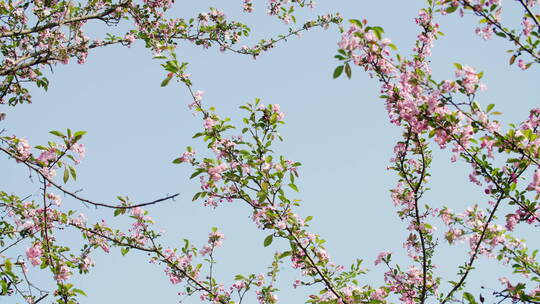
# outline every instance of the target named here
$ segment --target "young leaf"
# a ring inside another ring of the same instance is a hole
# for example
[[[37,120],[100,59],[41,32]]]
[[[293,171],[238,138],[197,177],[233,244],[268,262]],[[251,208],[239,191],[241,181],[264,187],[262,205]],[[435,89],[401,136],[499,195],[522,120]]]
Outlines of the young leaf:
[[[334,79],[338,78],[342,73],[344,68],[344,66],[339,66],[334,70],[333,77]]]
[[[74,167],[70,166],[68,167],[70,172],[73,179],[74,180],[76,180],[77,177],[76,170]]]
[[[171,79],[173,78],[170,77],[168,77],[164,79],[161,84],[161,87],[163,87],[167,86]]]
[[[347,63],[346,62],[345,68],[345,72],[346,76],[350,79],[352,74],[352,71],[350,65]]]
[[[50,131],[49,133],[56,136],[60,137],[64,138],[62,137],[66,137],[65,136],[62,132],[54,130],[55,131]]]
[[[268,247],[272,242],[273,240],[273,235],[271,234],[267,236],[264,240],[264,247]]]
[[[468,301],[469,304],[477,304],[477,303],[474,297],[471,293],[467,292],[464,292],[463,295],[464,299]]]
[[[296,185],[291,183],[292,184],[288,184],[288,186],[297,192],[299,192],[299,191]]]

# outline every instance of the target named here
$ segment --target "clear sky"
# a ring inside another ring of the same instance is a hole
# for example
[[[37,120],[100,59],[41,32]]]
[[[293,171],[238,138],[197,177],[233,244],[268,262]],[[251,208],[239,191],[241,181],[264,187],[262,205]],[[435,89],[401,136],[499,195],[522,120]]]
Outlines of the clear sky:
[[[340,264],[349,265],[357,258],[364,259],[366,267],[373,269],[361,283],[382,284],[382,268],[372,267],[378,251],[389,250],[394,251],[396,260],[407,266],[408,262],[402,246],[406,233],[393,208],[389,193],[396,181],[394,173],[386,170],[395,141],[399,139],[399,129],[389,124],[382,100],[378,98],[378,82],[357,69],[353,70],[353,79],[332,80],[339,30],[334,26],[328,30],[316,29],[290,39],[257,59],[181,43],[177,52],[182,61],[188,61],[195,89],[205,91],[204,105],[214,105],[221,117],[228,116],[240,124],[238,106],[260,97],[264,103],[279,103],[286,116],[281,132],[285,139],[276,152],[303,164],[299,181],[300,193],[290,195],[304,202],[298,213],[303,216],[314,215],[312,230],[326,238],[328,253]],[[166,89],[159,87],[165,73],[140,41],[130,48],[112,47],[91,52],[85,65],[58,66],[50,77],[51,85],[48,93],[34,90],[34,104],[7,109],[7,119],[0,124],[8,133],[27,138],[33,146],[52,139],[47,131],[69,129],[88,131],[83,142],[87,148],[87,156],[78,169],[78,183],[69,185],[71,189],[84,189],[80,194],[96,201],[112,202],[117,195],[127,195],[135,201],[143,202],[180,191],[180,198],[148,208],[159,227],[166,230],[164,243],[180,247],[186,237],[202,247],[212,226],[216,226],[226,235],[225,243],[216,254],[218,280],[230,284],[235,275],[265,272],[274,251],[284,246],[277,241],[274,247],[263,248],[263,239],[269,233],[258,231],[249,218],[250,210],[245,206],[235,203],[212,209],[203,207],[200,201],[192,202],[191,198],[198,189],[198,180],[189,180],[192,168],[170,164],[189,145],[202,152],[205,148],[190,137],[202,127],[202,121],[187,108],[190,97],[184,86],[171,83]],[[438,80],[453,76],[453,62],[468,64],[485,73],[484,81],[489,89],[478,97],[481,104],[496,103],[504,122],[518,122],[525,119],[530,108],[539,105],[538,70],[534,68],[524,72],[508,65],[507,42],[499,40],[485,41],[473,34],[477,19],[471,16],[463,18],[454,15],[440,19],[441,30],[447,35],[435,43],[432,68]],[[94,256],[97,265],[88,276],[75,276],[73,280],[89,295],[80,299],[82,304],[97,303],[176,303],[178,288],[169,283],[162,266],[148,264],[146,256],[134,252],[122,258],[118,249],[109,254],[100,253]],[[316,9],[299,14],[299,22],[323,13],[339,12],[346,18],[366,18],[373,24],[381,25],[403,54],[409,54],[418,30],[413,20],[424,1],[374,1],[320,0]],[[431,189],[425,200],[435,206],[447,205],[458,211],[476,203],[485,204],[487,197],[467,181],[469,170],[464,163],[450,164],[450,152],[435,149]],[[251,15],[241,14],[241,1],[192,1],[178,2],[170,15],[189,17],[210,7],[222,9],[230,16],[251,25],[253,41],[287,31],[287,27],[265,14],[263,1],[256,2],[256,12]],[[2,157],[0,180],[3,190],[23,196],[37,193],[39,185],[30,183],[26,169]],[[466,257],[467,246],[463,244],[452,249],[442,244],[435,262],[446,281],[456,278],[457,267]],[[303,303],[307,289],[291,289],[292,282],[297,275],[284,263],[279,296],[283,303]],[[484,285],[498,288],[495,263],[482,259],[477,270],[472,273],[470,286]],[[111,211],[86,208],[78,202],[65,198],[64,204],[87,214],[91,218],[110,217]],[[33,268],[29,274],[43,279],[39,270]],[[538,240],[530,239],[529,246],[538,248]],[[183,303],[199,303],[194,296]],[[1,299],[7,303],[15,303],[15,299]],[[67,235],[71,242],[79,236]]]

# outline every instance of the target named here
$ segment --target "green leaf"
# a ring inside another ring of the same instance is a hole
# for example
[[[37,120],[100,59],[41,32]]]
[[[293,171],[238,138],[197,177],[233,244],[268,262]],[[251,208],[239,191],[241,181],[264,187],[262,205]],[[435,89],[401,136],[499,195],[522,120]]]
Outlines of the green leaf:
[[[6,281],[2,279],[1,281],[0,279],[0,282],[2,290],[2,295],[6,295],[8,291],[8,286]]]
[[[82,138],[87,132],[85,131],[78,131],[74,133],[73,137],[76,141]]]
[[[178,158],[172,161],[173,164],[178,164],[182,163],[182,162],[181,158]]]
[[[363,23],[359,20],[355,19],[350,19],[349,22],[361,28],[363,27]]]
[[[496,105],[492,104],[489,104],[487,107],[486,112],[490,112],[494,107]]]
[[[268,235],[264,240],[264,247],[268,247],[272,242],[273,240],[273,235],[271,234],[272,235]]]
[[[350,79],[352,74],[352,71],[350,65],[347,63],[346,62],[345,68],[345,72],[346,76]]]
[[[161,87],[163,87],[167,86],[171,79],[173,78],[170,77],[168,77],[164,79],[161,83]]]
[[[64,138],[62,137],[66,137],[65,136],[62,132],[54,130],[55,131],[50,131],[49,133],[56,136],[60,137]]]
[[[86,134],[88,132],[84,131],[78,131],[74,133],[74,137],[82,136]]]
[[[457,10],[458,6],[450,6],[450,7],[446,9],[446,13],[450,14],[451,13],[455,12]]]
[[[469,304],[477,304],[477,303],[474,297],[471,293],[467,292],[464,292],[463,295],[464,299],[468,301]]]
[[[190,179],[192,179],[197,176],[203,172],[205,171],[199,170],[195,172],[190,176]]]
[[[299,192],[299,191],[296,185],[291,183],[292,184],[288,184],[288,186],[297,192]]]
[[[76,180],[77,177],[76,170],[74,167],[70,166],[68,167],[70,172],[73,179],[74,180]]]
[[[454,63],[454,65],[458,70],[462,70],[463,67],[462,66],[460,63]]]
[[[286,257],[291,255],[292,254],[291,251],[286,251],[284,252],[279,255],[279,259],[282,259]]]
[[[10,259],[6,259],[4,263],[5,267],[7,272],[11,272],[12,270],[12,263]]]
[[[64,169],[63,179],[64,183],[68,183],[67,182],[69,179],[69,172],[67,168]]]
[[[339,66],[334,70],[333,77],[334,79],[338,78],[342,73],[344,68],[344,66]]]
[[[80,294],[84,296],[87,296],[82,290],[78,289],[73,289],[73,292],[76,293]]]

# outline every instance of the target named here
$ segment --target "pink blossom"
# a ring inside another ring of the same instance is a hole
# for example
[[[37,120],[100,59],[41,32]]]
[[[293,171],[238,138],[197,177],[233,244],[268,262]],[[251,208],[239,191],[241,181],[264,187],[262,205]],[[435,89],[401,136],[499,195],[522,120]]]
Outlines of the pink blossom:
[[[79,154],[79,160],[76,160],[77,165],[80,161],[81,160],[85,157],[85,148],[84,144],[76,143],[69,148],[73,151]]]
[[[41,264],[41,257],[43,253],[41,246],[38,242],[31,247],[26,249],[26,256],[33,266],[37,266],[37,265]]]
[[[228,165],[226,164],[222,164],[215,167],[210,168],[208,169],[208,173],[213,181],[217,181],[221,180],[222,177],[221,174],[224,170],[228,169]]]
[[[244,0],[243,9],[246,12],[251,13],[253,10],[253,5],[252,0]]]
[[[19,142],[17,146],[17,151],[20,155],[20,157],[24,160],[28,158],[31,154],[30,150],[31,148],[31,147],[26,139],[19,139]]]
[[[480,27],[475,30],[476,34],[477,34],[483,38],[484,40],[488,40],[492,38],[493,32],[493,27],[489,24],[484,27]]]
[[[182,162],[187,162],[191,163],[194,159],[194,157],[196,153],[196,151],[192,150],[193,151],[188,151],[184,152],[180,158],[178,159]]]
[[[518,67],[523,70],[526,70],[528,68],[524,61],[521,59],[519,59],[518,62]]]
[[[194,93],[194,98],[196,102],[198,102],[202,101],[203,95],[204,95],[204,91],[201,91],[199,90]]]
[[[235,282],[232,286],[232,288],[239,290],[245,288],[246,286],[245,282],[243,281],[239,281]]]
[[[533,190],[539,193],[540,193],[540,167],[539,169],[538,167],[533,176],[533,181],[528,185],[527,189],[529,190]]]
[[[134,35],[133,34],[129,34],[125,36],[125,39],[128,43],[130,45],[134,43],[136,39]]]
[[[62,264],[58,270],[54,277],[55,280],[60,281],[65,281],[70,279],[71,273],[68,267],[64,264]]]
[[[58,196],[52,193],[47,193],[47,198],[54,202],[56,206],[60,206],[61,204],[61,198]]]
[[[138,207],[132,209],[132,215],[137,218],[141,218],[143,217],[145,212],[144,211],[142,208]]]
[[[224,234],[217,230],[210,233],[209,236],[208,242],[214,246],[215,247],[220,247],[222,244],[224,238]]]
[[[89,257],[84,257],[80,266],[82,270],[87,270],[95,265],[95,262]]]
[[[383,301],[387,294],[386,290],[379,288],[380,289],[376,289],[371,295],[371,298],[374,300]]]
[[[211,129],[212,129],[212,127],[216,125],[216,121],[214,120],[210,117],[209,117],[205,119],[204,124],[204,128],[208,130]]]
[[[439,214],[443,222],[447,225],[449,225],[453,219],[452,215],[452,210],[446,208],[442,210],[441,209],[440,214]]]
[[[188,106],[189,109],[193,109],[196,106],[200,106],[200,103],[202,100],[204,93],[203,91],[197,90],[193,95],[193,100]],[[183,78],[187,78],[187,76],[182,75]]]
[[[55,148],[51,148],[51,149],[43,151],[38,157],[37,160],[44,163],[46,165],[51,161],[55,160],[57,155],[56,154],[56,150]]]
[[[379,253],[374,263],[376,265],[380,264],[382,261],[387,259],[392,253],[389,251],[384,251]]]
[[[478,87],[480,83],[479,79],[478,74],[472,67],[464,65],[462,68],[457,70],[456,73],[456,77],[461,77],[462,82],[462,86],[466,92],[468,94],[472,94],[476,91],[477,85]]]
[[[522,23],[523,25],[523,32],[524,36],[528,36],[530,35],[532,30],[533,30],[534,26],[529,19],[524,19]]]
[[[49,169],[48,167],[44,167],[39,169],[39,172],[48,179],[50,180],[54,178],[55,175],[56,177],[56,171],[53,169]]]

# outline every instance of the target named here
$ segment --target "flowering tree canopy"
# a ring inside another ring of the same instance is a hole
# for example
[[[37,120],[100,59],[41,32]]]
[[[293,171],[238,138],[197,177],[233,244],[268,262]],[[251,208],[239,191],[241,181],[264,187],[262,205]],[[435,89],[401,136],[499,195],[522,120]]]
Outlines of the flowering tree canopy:
[[[13,107],[32,102],[31,85],[48,90],[48,71],[74,60],[83,65],[94,49],[118,45],[129,47],[141,40],[164,69],[161,86],[181,85],[192,96],[186,107],[200,122],[200,130],[192,137],[207,149],[201,152],[189,147],[170,162],[192,169],[191,178],[201,183],[192,200],[210,208],[226,208],[228,203],[240,204],[249,210],[254,228],[265,232],[264,248],[278,241],[286,248],[275,253],[266,273],[232,274],[228,281],[219,281],[215,274],[216,254],[225,239],[219,228],[212,228],[204,245],[185,240],[181,246],[164,242],[164,235],[146,209],[172,199],[192,199],[175,193],[146,202],[135,202],[125,196],[118,196],[113,203],[92,200],[69,184],[77,180],[77,165],[85,158],[84,131],[49,131],[54,140],[41,144],[29,143],[24,136],[1,134],[0,146],[5,162],[15,162],[37,182],[34,194],[24,197],[0,188],[0,299],[31,302],[78,303],[80,296],[92,297],[70,280],[74,273],[86,274],[98,266],[91,257],[98,251],[113,254],[141,253],[163,271],[179,296],[196,296],[200,302],[219,303],[278,303],[278,272],[291,268],[297,277],[286,284],[309,291],[305,303],[463,303],[506,302],[540,303],[540,267],[535,249],[529,249],[517,231],[519,225],[534,231],[540,223],[540,108],[533,108],[522,123],[508,125],[496,119],[495,104],[482,106],[477,93],[487,87],[482,83],[483,73],[464,63],[455,63],[453,79],[435,79],[431,65],[431,50],[442,35],[438,21],[450,14],[479,18],[479,27],[473,30],[483,39],[507,39],[510,65],[522,70],[533,69],[540,60],[540,1],[513,1],[521,13],[519,22],[504,20],[501,0],[429,0],[414,20],[419,32],[412,52],[400,54],[381,26],[372,25],[365,19],[342,20],[339,14],[322,15],[313,20],[297,21],[297,11],[315,7],[312,0],[270,0],[265,3],[268,15],[293,26],[284,34],[262,40],[251,46],[242,45],[252,29],[245,24],[229,19],[223,11],[213,8],[188,18],[169,17],[173,1],[0,1],[1,103]],[[363,255],[346,267],[331,259],[323,237],[310,229],[312,217],[299,214],[298,185],[301,163],[277,152],[286,115],[278,103],[264,104],[259,98],[240,107],[244,119],[238,124],[204,103],[204,92],[193,82],[188,65],[176,52],[177,45],[186,43],[255,58],[308,29],[335,27],[341,31],[333,77],[352,76],[358,66],[378,81],[390,123],[400,129],[402,136],[395,144],[389,168],[397,174],[398,183],[389,193],[407,236],[403,244],[407,263],[396,262],[391,251],[382,251],[374,260],[375,267],[385,267],[381,285],[366,279],[367,269],[362,264]],[[464,210],[425,201],[435,150],[451,149],[451,161],[469,164],[469,179],[486,198]],[[466,283],[481,257],[494,258],[509,271],[499,276],[500,284],[487,293],[469,289]],[[453,245],[468,243],[467,257],[450,278],[438,273],[434,257],[442,243]],[[75,205],[62,203],[66,199],[113,214],[115,221],[90,221]],[[84,30],[96,23],[111,31],[125,30],[95,38],[88,37]],[[38,267],[49,274],[55,290],[44,289],[34,275]],[[245,13],[251,13],[256,6],[248,0],[239,3]],[[60,235],[68,231],[74,231],[66,242]]]

